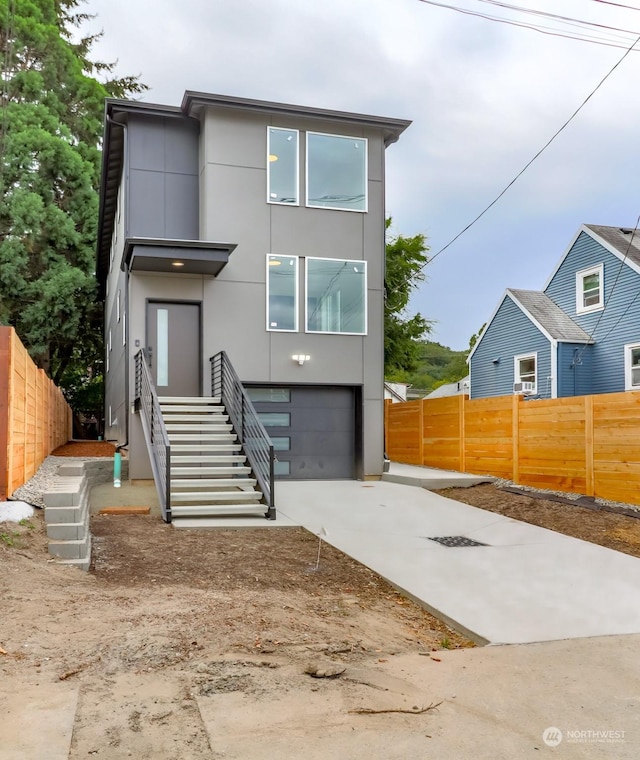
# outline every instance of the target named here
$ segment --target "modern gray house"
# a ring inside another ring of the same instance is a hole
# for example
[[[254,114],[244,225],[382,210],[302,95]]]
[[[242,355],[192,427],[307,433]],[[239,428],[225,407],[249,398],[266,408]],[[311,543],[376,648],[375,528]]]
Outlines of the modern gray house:
[[[165,518],[221,513],[225,504],[251,511],[246,496],[252,484],[260,510],[274,498],[264,476],[298,479],[361,479],[380,475],[383,468],[383,313],[385,242],[385,150],[408,127],[409,121],[186,91],[180,107],[116,100],[106,102],[97,270],[105,306],[105,437],[128,449],[131,480],[156,478]],[[205,491],[210,498],[196,498],[195,491]]]

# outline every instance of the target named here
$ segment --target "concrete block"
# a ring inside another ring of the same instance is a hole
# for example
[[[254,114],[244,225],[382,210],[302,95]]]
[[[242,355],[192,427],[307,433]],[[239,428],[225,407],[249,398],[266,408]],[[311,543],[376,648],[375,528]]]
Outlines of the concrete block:
[[[75,477],[66,477],[64,478],[59,478],[59,482],[54,483],[43,495],[43,499],[46,507],[61,507],[75,505],[79,505],[81,498],[83,489],[86,489],[86,485],[83,481],[83,478]]]
[[[62,523],[74,523],[82,521],[83,513],[83,509],[82,505],[74,506],[50,507],[45,506],[45,520],[46,524],[53,523],[57,524]]]
[[[70,477],[68,476],[82,477],[85,473],[84,464],[80,462],[71,462],[73,463],[64,464],[59,466],[57,474],[61,477]]]
[[[53,523],[47,524],[47,537],[55,541],[78,540],[85,538],[88,529],[88,522],[86,521],[75,523]]]
[[[50,555],[64,559],[80,559],[87,556],[90,549],[90,538],[88,533],[84,538],[76,540],[72,540],[50,541],[48,546]]]

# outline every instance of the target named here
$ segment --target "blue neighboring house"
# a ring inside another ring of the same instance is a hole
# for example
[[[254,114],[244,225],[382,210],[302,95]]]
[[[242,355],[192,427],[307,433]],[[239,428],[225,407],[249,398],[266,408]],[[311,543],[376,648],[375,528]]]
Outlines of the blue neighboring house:
[[[469,356],[470,376],[470,397],[475,398],[507,395],[518,391],[541,398],[552,398],[640,389],[640,232],[625,228],[583,224],[576,234],[547,281],[543,291],[507,289]]]

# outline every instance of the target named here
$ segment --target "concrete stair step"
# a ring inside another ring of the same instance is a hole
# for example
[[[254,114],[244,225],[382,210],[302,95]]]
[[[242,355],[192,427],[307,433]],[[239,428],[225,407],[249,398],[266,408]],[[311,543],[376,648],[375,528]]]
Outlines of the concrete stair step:
[[[256,479],[244,477],[232,478],[227,478],[221,477],[219,478],[179,478],[171,480],[171,490],[180,490],[193,488],[202,490],[212,488],[240,488],[253,489],[257,482]]]
[[[216,491],[209,490],[200,492],[179,492],[171,494],[171,507],[173,512],[174,504],[181,502],[192,502],[196,501],[203,502],[220,503],[233,502],[250,503],[258,501],[262,498],[262,493],[258,491],[252,490],[245,491],[241,490],[235,491],[224,490]]]
[[[242,447],[240,443],[228,441],[228,442],[203,444],[199,442],[189,443],[176,443],[171,446],[171,454],[190,451],[195,453],[202,452],[240,451]],[[197,459],[194,456],[194,461]]]
[[[199,463],[205,463],[209,464],[220,463],[222,464],[236,462],[244,463],[246,461],[246,457],[242,454],[229,454],[211,455],[199,456],[195,462],[193,456],[185,455],[171,456],[171,466],[173,471],[173,465],[176,464],[195,465]]]
[[[221,399],[218,397],[207,397],[205,396],[191,397],[159,396],[158,398],[161,405],[166,404],[172,404],[183,405],[183,404],[196,406],[207,405],[221,405]]]
[[[175,423],[169,418],[165,418],[165,425],[168,433],[181,431],[184,432],[230,432],[234,427],[229,423],[222,422],[218,423],[211,423],[211,422],[195,424],[185,423]]]
[[[171,475],[181,476],[182,475],[188,476],[203,475],[203,476],[214,475],[225,476],[250,474],[251,467],[239,466],[235,466],[227,467],[223,466],[211,467],[202,467],[195,464],[194,466],[184,467],[171,467]]]
[[[173,433],[173,432],[168,435],[170,443],[177,442],[186,442],[201,443],[210,442],[234,442],[237,440],[237,436],[233,433],[225,432],[217,434],[215,433],[197,434],[189,433]]]
[[[204,414],[200,412],[191,414],[175,413],[162,409],[165,423],[191,423],[195,424],[203,422],[204,423],[216,424],[228,421],[229,417],[224,411]]]
[[[179,522],[174,522],[174,518],[189,517],[224,517],[246,515],[257,515],[264,516],[267,510],[264,504],[247,505],[229,504],[211,504],[207,505],[172,506],[171,510],[172,514],[172,523],[179,528]]]

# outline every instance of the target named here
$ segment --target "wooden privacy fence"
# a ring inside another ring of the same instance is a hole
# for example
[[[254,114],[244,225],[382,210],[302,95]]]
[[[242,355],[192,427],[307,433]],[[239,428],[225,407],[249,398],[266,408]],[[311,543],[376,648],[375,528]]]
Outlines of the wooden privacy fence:
[[[37,368],[12,327],[0,327],[0,500],[4,500],[16,489],[32,477],[46,456],[57,447],[67,442],[71,436],[72,415],[71,410],[60,391],[42,369]]]
[[[385,440],[387,456],[394,461],[478,474],[488,474],[508,479],[523,485],[577,493],[640,505],[640,391],[556,399],[526,400],[520,395],[469,400],[469,396],[429,399],[385,405]]]

